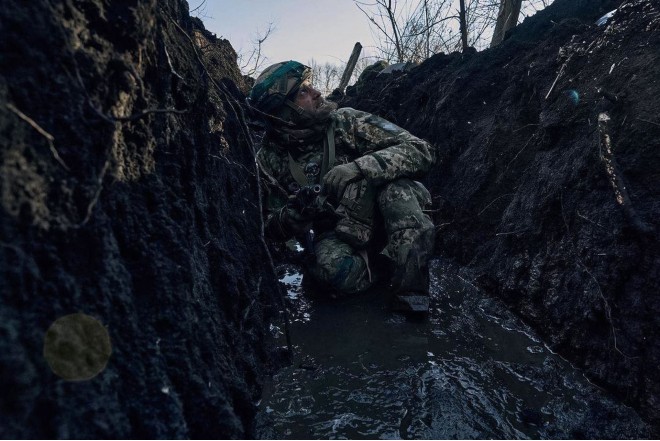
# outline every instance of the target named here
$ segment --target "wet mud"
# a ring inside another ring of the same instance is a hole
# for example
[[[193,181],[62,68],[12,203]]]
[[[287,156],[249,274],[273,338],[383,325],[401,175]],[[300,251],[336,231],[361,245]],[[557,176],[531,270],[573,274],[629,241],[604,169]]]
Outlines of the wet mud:
[[[431,265],[432,304],[429,319],[421,321],[412,320],[388,310],[384,293],[375,291],[340,303],[309,298],[296,267],[282,267],[282,280],[287,286],[292,325],[290,331],[296,354],[293,365],[280,371],[266,387],[257,421],[257,436],[272,439],[328,438],[333,439],[452,439],[599,438],[608,439],[649,437],[649,427],[634,410],[620,403],[606,392],[593,384],[568,362],[550,350],[533,330],[525,325],[496,298],[487,297],[469,281],[469,275],[447,261],[438,258]],[[271,329],[283,342],[282,329]]]

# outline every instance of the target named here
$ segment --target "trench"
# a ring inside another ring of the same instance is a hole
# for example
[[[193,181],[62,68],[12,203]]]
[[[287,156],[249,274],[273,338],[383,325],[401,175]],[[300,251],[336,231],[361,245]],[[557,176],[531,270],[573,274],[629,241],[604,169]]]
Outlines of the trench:
[[[256,420],[257,437],[272,439],[365,439],[463,439],[486,438],[511,439],[540,438],[637,438],[649,436],[649,428],[634,410],[618,402],[546,346],[534,332],[498,301],[473,286],[466,271],[441,258],[431,261],[431,310],[427,320],[415,321],[389,311],[383,292],[371,292],[355,298],[333,302],[317,299],[305,292],[299,268],[289,265],[281,267],[281,282],[287,286],[287,301],[291,319],[290,334],[294,347],[294,362],[276,374],[266,386]],[[283,346],[285,338],[282,329],[271,325],[271,330]]]

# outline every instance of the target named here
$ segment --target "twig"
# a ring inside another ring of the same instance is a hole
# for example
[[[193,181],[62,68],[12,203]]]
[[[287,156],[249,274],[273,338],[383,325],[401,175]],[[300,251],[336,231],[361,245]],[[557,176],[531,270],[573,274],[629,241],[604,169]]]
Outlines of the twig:
[[[513,195],[515,193],[506,193],[508,194],[504,194],[496,198],[488,204],[478,213],[477,212],[477,216],[479,216],[494,203],[500,199],[507,196]]]
[[[370,373],[370,370],[366,368],[366,367],[363,362],[362,359],[363,358],[365,354],[360,354],[358,357],[358,361],[360,365],[366,373]]]
[[[585,272],[591,277],[596,284],[601,299],[604,305],[607,320],[610,325],[614,344],[614,349],[627,359],[640,357],[631,357],[623,353],[618,347],[617,342],[617,338],[611,314],[611,308],[600,287],[600,285],[595,277],[587,268],[579,256],[576,249],[575,245],[572,240],[569,239],[573,252],[575,258],[578,264],[582,269]],[[563,201],[563,191],[560,195],[560,206],[562,218],[568,235],[570,235],[570,231],[568,225],[565,215]]]
[[[536,133],[535,133],[530,136],[530,137],[526,143],[517,153],[514,157],[507,165],[502,173],[503,174],[508,170],[511,165],[523,151],[529,144],[534,137]]]
[[[184,114],[189,112],[189,110],[169,109],[168,108],[162,109],[147,109],[141,112],[125,117],[115,117],[104,113],[92,105],[91,101],[88,101],[89,105],[105,120],[111,123],[118,122],[130,122],[135,121],[144,117],[149,114],[156,113],[167,113]]]
[[[68,171],[70,170],[59,154],[55,148],[54,143],[54,138],[52,135],[42,128],[32,119],[18,109],[11,103],[7,103],[6,106],[9,110],[16,114],[19,118],[26,122],[32,127],[39,133],[46,138],[49,144],[50,151],[56,160],[64,169]]]
[[[175,70],[172,64],[170,56],[167,49],[166,45],[163,45],[166,56],[171,72],[172,73],[179,78],[184,81],[185,81],[183,77]]]
[[[189,11],[189,15],[191,15],[198,10],[204,6],[207,0],[203,0],[198,6],[193,9]]]
[[[585,272],[592,278],[598,290],[599,295],[602,300],[604,304],[607,319],[610,324],[613,340],[614,349],[624,357],[628,359],[634,359],[641,358],[638,356],[630,356],[621,351],[618,346],[617,337],[612,319],[611,308],[601,289],[600,285],[595,277],[586,267],[579,257],[575,256]]]
[[[531,229],[527,228],[525,229],[514,231],[508,232],[496,233],[496,236],[500,236],[507,235],[516,234],[526,232],[530,230]]]
[[[562,66],[557,76],[552,84],[550,89],[545,97],[546,101],[548,99],[554,88],[557,82],[562,75],[567,64],[571,57],[570,56]]]
[[[539,124],[528,124],[526,125],[521,127],[515,130],[513,130],[513,133],[515,133],[528,127],[533,126],[539,126]]]
[[[570,235],[570,231],[568,223],[565,215],[563,203],[563,191],[561,191],[560,194],[560,205],[562,218],[568,235],[569,233]]]
[[[32,119],[19,110],[11,103],[6,103],[6,107],[30,125],[43,136],[50,141],[54,141],[54,137],[42,128]]]
[[[10,244],[0,241],[0,246],[7,248],[12,250],[21,257],[27,260],[28,256],[23,250],[18,247],[14,245]]]
[[[457,277],[463,281],[465,283],[469,285],[473,288],[477,290],[479,289],[473,284],[467,280],[465,279],[461,276],[457,274]]]
[[[596,222],[595,222],[588,218],[580,214],[579,211],[576,210],[576,212],[577,216],[601,228],[603,228],[603,226]]]
[[[90,220],[92,213],[94,207],[98,201],[100,197],[101,192],[103,188],[103,180],[107,171],[109,167],[110,161],[108,157],[101,171],[97,180],[97,189],[93,197],[88,205],[85,218],[78,224],[73,227],[78,228],[83,226]]]
[[[261,291],[261,287],[262,277],[261,275],[258,279],[256,288],[255,292],[255,296],[252,300],[250,304],[246,308],[242,319],[240,323],[240,328],[242,331],[243,325],[243,324],[247,319],[252,307],[258,298]]]
[[[648,123],[658,126],[660,126],[660,124],[655,122],[640,118],[635,118],[638,120]]]

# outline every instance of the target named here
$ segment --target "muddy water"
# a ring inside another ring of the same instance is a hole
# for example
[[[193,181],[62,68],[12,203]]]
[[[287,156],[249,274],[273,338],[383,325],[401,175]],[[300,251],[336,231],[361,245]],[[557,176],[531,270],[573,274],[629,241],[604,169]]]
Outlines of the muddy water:
[[[431,270],[432,310],[427,321],[414,322],[389,311],[382,293],[373,292],[354,299],[332,302],[310,299],[301,286],[302,277],[291,267],[283,269],[283,281],[287,286],[292,318],[291,337],[295,351],[294,364],[280,371],[267,386],[257,419],[257,434],[263,438],[399,439],[546,438],[636,438],[648,436],[648,429],[633,410],[615,401],[551,351],[522,323],[496,300],[488,298],[468,282],[466,276],[446,262],[434,259]],[[272,328],[282,338],[280,329]]]

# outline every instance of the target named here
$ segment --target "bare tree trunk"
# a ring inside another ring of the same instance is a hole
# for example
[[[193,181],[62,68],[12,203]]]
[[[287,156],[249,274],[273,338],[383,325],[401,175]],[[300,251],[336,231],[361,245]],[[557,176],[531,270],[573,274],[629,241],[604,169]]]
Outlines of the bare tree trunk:
[[[516,26],[520,12],[522,3],[522,0],[501,0],[498,16],[491,44],[491,48],[502,42],[507,31]]]
[[[460,9],[459,13],[460,23],[461,38],[462,44],[462,51],[464,52],[468,49],[467,34],[467,26],[466,15],[465,0],[460,0]]]
[[[426,32],[425,30],[426,37],[425,41],[424,58],[428,58],[431,56],[430,51],[431,29],[431,25],[429,15],[428,0],[424,0],[424,8],[425,24]]]
[[[392,0],[389,0],[386,9],[391,23],[393,34],[394,32],[396,51],[397,49],[398,62],[403,62],[404,60],[403,50],[399,36],[398,28],[396,20],[392,6]]]

